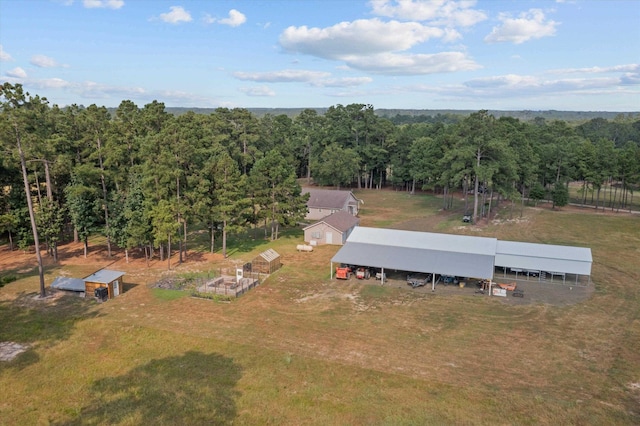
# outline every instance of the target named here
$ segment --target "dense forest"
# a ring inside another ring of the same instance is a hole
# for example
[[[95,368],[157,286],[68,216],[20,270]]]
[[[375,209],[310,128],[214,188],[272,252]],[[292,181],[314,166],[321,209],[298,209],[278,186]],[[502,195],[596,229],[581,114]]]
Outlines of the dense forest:
[[[466,115],[440,114],[422,119],[399,115],[389,119],[376,114],[371,104],[331,105],[322,115],[313,109],[303,109],[296,116],[264,114],[260,118],[246,109],[219,108],[207,114],[190,111],[174,116],[158,100],[141,107],[126,99],[114,111],[96,105],[59,107],[38,96],[25,93],[22,86],[5,83],[0,89],[0,230],[12,246],[24,248],[38,242],[46,245],[49,256],[57,257],[57,243],[73,236],[87,245],[89,234],[99,232],[106,236],[110,253],[113,244],[128,252],[137,247],[147,256],[165,257],[173,244],[182,256],[189,226],[209,229],[212,252],[218,241],[225,255],[227,236],[264,226],[265,237],[277,238],[280,226],[290,226],[302,220],[307,210],[299,182],[372,190],[390,187],[403,191],[430,190],[443,195],[443,208],[450,208],[452,194],[458,190],[472,195],[469,208],[474,220],[485,213],[486,198],[515,202],[549,197],[560,206],[567,203],[568,182],[580,181],[582,202],[600,208],[627,208],[640,181],[640,118],[622,114],[614,119],[594,118],[578,124],[538,117],[530,121],[478,111]],[[600,194],[605,185],[616,189],[605,197]]]

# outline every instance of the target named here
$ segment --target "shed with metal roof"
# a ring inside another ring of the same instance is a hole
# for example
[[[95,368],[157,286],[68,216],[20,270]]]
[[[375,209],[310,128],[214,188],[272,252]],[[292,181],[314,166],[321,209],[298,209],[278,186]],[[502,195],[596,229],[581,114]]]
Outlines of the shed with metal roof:
[[[575,275],[577,280],[579,276],[591,276],[592,256],[590,248],[571,246],[556,245],[509,241],[498,241],[496,249],[495,266],[504,268],[505,272],[507,271],[526,274],[533,273],[539,276],[542,272],[554,275],[560,275],[564,278],[566,273]]]
[[[497,240],[493,238],[467,236],[363,227],[356,227],[348,238],[346,243],[331,260],[332,262],[406,271],[472,277],[489,279],[493,276],[495,251]]]
[[[123,282],[122,278],[125,274],[124,272],[106,269],[102,269],[84,278],[83,280],[85,284],[85,294],[93,296],[96,289],[99,288],[108,288],[108,298],[110,299],[119,296],[123,290]]]
[[[333,273],[333,263],[339,263],[377,268],[485,279],[493,279],[496,267],[506,271],[515,272],[517,277],[518,271],[538,273],[539,278],[545,274],[560,275],[565,279],[565,274],[574,274],[577,282],[580,276],[588,276],[590,281],[592,257],[590,248],[506,241],[500,241],[494,238],[362,227],[358,226],[354,229],[344,245],[331,259]]]

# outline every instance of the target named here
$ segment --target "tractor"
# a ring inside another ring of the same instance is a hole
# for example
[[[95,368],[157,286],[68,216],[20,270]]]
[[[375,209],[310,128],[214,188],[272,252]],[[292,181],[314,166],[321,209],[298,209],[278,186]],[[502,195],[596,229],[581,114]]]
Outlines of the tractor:
[[[342,265],[336,268],[336,279],[348,280],[350,279],[352,274],[352,270],[350,266]]]

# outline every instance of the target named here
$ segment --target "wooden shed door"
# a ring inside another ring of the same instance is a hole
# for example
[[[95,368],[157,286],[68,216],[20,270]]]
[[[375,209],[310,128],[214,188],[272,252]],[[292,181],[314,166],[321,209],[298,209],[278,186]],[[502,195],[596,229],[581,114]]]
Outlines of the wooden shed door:
[[[333,237],[332,232],[326,232],[325,237],[327,245],[328,244],[333,244]]]

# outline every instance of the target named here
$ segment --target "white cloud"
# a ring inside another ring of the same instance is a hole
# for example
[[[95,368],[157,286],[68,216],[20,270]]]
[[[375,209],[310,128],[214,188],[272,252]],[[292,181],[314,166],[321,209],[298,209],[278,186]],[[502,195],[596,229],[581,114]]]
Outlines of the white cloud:
[[[124,6],[125,2],[122,0],[83,0],[83,4],[85,8],[102,8],[115,9],[119,9]]]
[[[328,59],[342,59],[346,56],[374,54],[391,51],[404,51],[419,43],[424,42],[432,38],[452,37],[451,33],[439,28],[425,26],[415,22],[402,23],[397,21],[384,22],[376,18],[369,20],[358,20],[351,22],[342,22],[328,28],[289,27],[280,35],[279,42],[286,51],[308,54]]]
[[[56,89],[73,87],[72,83],[59,78],[50,78],[48,79],[42,79],[30,81],[28,82],[29,86],[34,87],[38,89]]]
[[[313,82],[311,82],[311,85],[317,87],[351,87],[358,86],[370,83],[374,80],[369,77],[344,77],[346,78],[341,78],[325,79]]]
[[[246,16],[240,12],[234,9],[229,11],[228,18],[221,19],[218,21],[220,24],[227,25],[232,27],[236,27],[241,25],[246,22]]]
[[[17,67],[13,69],[6,72],[6,75],[10,77],[21,79],[23,79],[27,78],[27,74],[25,70],[20,67]]]
[[[374,80],[369,77],[330,78],[331,74],[327,72],[303,70],[279,70],[281,71],[251,73],[241,72],[236,72],[232,75],[240,80],[260,82],[279,83],[305,83],[315,87],[347,87],[356,86],[369,83]]]
[[[5,51],[4,50],[3,46],[0,44],[0,61],[12,61],[13,59],[11,55]]]
[[[203,22],[206,24],[212,24],[216,22],[216,18],[207,13],[206,13],[203,19]]]
[[[534,39],[551,36],[555,35],[558,23],[552,20],[547,21],[543,12],[539,9],[530,9],[529,11],[521,13],[518,18],[513,18],[508,14],[503,13],[499,15],[498,19],[502,22],[501,25],[494,27],[491,33],[485,37],[484,41],[488,43],[511,42],[515,44],[519,44]]]
[[[547,74],[554,74],[558,75],[573,74],[591,75],[596,74],[620,74],[619,80],[621,85],[629,86],[640,84],[640,64],[624,64],[622,65],[618,65],[606,67],[600,67],[596,66],[587,68],[574,68],[550,70]]]
[[[266,86],[259,86],[257,87],[241,87],[239,90],[249,96],[260,97],[272,97],[277,94],[272,90]]]
[[[240,12],[234,9],[229,11],[228,18],[218,19],[214,17],[209,14],[205,14],[203,21],[205,24],[209,24],[218,23],[222,25],[227,25],[232,27],[236,27],[241,25],[246,22],[246,16]]]
[[[472,100],[485,102],[489,99],[503,101],[509,99],[516,99],[524,103],[530,103],[532,99],[544,99],[547,104],[549,99],[554,98],[562,99],[573,96],[594,95],[613,95],[621,93],[629,93],[628,84],[624,75],[620,78],[612,77],[557,79],[550,79],[537,76],[527,75],[507,74],[473,79],[460,84],[443,86],[416,85],[402,88],[408,92],[422,92],[459,100]],[[637,85],[640,81],[631,84]]]
[[[406,20],[417,21],[429,21],[432,25],[470,27],[483,20],[487,19],[486,13],[472,8],[477,1],[471,0],[465,0],[461,1],[451,0],[371,0],[372,13],[381,16]]]
[[[462,52],[443,52],[434,54],[406,54],[384,53],[376,55],[345,58],[345,62],[352,68],[379,74],[394,75],[419,75],[474,70],[482,67]]]
[[[463,84],[467,87],[477,89],[487,89],[501,87],[530,87],[538,85],[540,81],[536,78],[531,76],[524,76],[512,74],[495,76],[473,79]]]
[[[7,79],[22,84],[31,91],[59,90],[73,94],[74,98],[89,99],[92,103],[96,99],[107,99],[117,103],[124,99],[130,99],[142,103],[150,102],[155,99],[170,104],[181,106],[207,106],[216,107],[226,104],[201,95],[182,91],[164,90],[148,90],[141,87],[131,86],[115,86],[92,81],[73,82],[57,78],[18,80],[14,78]],[[54,99],[48,95],[49,100]]]
[[[191,22],[192,18],[190,13],[180,6],[170,6],[170,12],[160,14],[160,19],[165,22],[172,24],[177,24],[183,22]]]
[[[296,70],[291,70],[287,69],[287,70],[268,72],[257,72],[253,73],[241,72],[234,72],[233,76],[239,80],[243,80],[261,82],[311,82],[320,79],[329,77],[331,73],[318,71]]]
[[[50,68],[62,66],[63,65],[58,64],[53,58],[43,55],[35,55],[31,57],[30,63],[33,65],[42,68]]]
[[[562,74],[587,73],[587,74],[598,73],[625,72],[633,72],[640,73],[640,64],[623,64],[625,65],[620,65],[608,67],[596,67],[598,66],[587,68],[574,68],[562,69],[550,70],[549,73]]]

